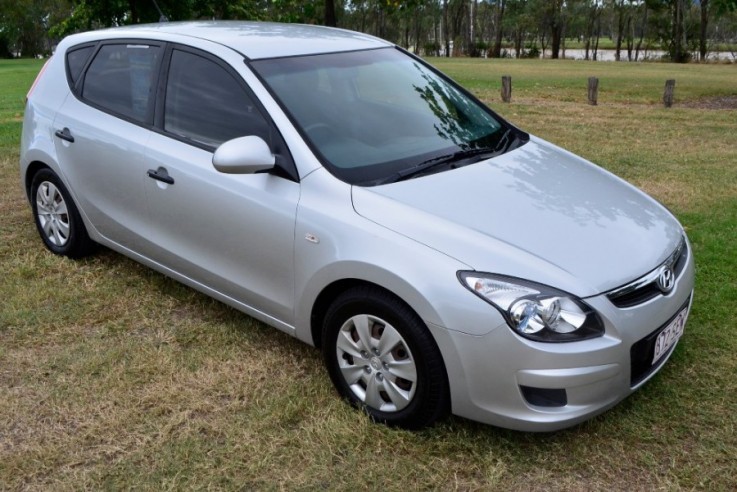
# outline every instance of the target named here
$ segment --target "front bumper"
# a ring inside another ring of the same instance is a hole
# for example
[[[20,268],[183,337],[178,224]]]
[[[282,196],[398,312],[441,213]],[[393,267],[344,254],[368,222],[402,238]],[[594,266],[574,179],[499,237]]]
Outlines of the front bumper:
[[[660,370],[672,353],[675,345],[651,368],[652,349],[636,350],[649,344],[640,341],[654,339],[654,334],[668,325],[674,317],[693,301],[694,265],[690,251],[688,261],[671,292],[633,307],[618,308],[603,294],[585,301],[599,313],[605,324],[605,335],[596,339],[567,343],[543,343],[531,341],[518,336],[502,321],[486,335],[476,336],[429,324],[444,357],[451,387],[453,414],[481,422],[522,431],[553,431],[580,423],[610,408],[640,387]],[[490,307],[489,317],[496,315],[494,308]],[[468,323],[479,323],[478,319],[468,319]],[[649,362],[643,372],[643,359]]]

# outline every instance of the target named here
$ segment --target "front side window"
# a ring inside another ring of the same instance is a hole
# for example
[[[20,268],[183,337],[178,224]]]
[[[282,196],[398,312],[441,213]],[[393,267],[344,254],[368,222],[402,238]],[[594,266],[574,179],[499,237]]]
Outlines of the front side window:
[[[82,93],[82,98],[104,109],[142,123],[147,123],[151,120],[153,96],[154,92],[153,87],[161,54],[161,48],[156,46],[133,44],[113,44],[102,46],[91,63],[86,73]]]
[[[394,181],[409,176],[415,170],[433,167],[433,172],[476,162],[482,154],[488,156],[510,149],[509,141],[514,138],[507,124],[459,88],[419,61],[393,48],[382,49],[252,61],[251,65],[263,79],[332,173],[350,184],[375,184]],[[448,165],[442,168],[435,163]]]
[[[259,136],[269,142],[269,126],[250,97],[236,78],[220,65],[209,59],[186,51],[173,50],[169,70],[166,92],[164,115],[164,130],[168,132],[203,145],[214,148],[224,142],[238,137],[254,135]]]

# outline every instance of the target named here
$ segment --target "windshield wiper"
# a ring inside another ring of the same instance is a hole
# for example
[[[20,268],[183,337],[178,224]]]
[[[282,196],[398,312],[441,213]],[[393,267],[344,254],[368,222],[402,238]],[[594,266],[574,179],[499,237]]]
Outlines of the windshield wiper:
[[[495,147],[495,151],[500,153],[504,153],[512,143],[512,132],[511,128],[507,128],[502,135],[500,139]]]
[[[453,153],[437,156],[421,162],[415,166],[399,171],[384,179],[382,179],[374,184],[382,184],[403,181],[429,173],[435,168],[448,165],[453,169],[459,166],[459,162],[469,160],[467,162],[463,162],[462,165],[468,165],[479,161],[485,158],[489,158],[504,153],[514,140],[512,130],[508,128],[504,132],[495,147],[486,147],[467,149],[461,150]],[[478,155],[478,159],[468,160]]]
[[[406,180],[428,173],[434,168],[450,164],[451,168],[455,168],[460,161],[464,161],[477,156],[481,158],[462,163],[465,165],[477,162],[483,157],[496,155],[499,152],[497,148],[484,147],[484,148],[467,149],[458,151],[454,153],[443,155],[426,160],[415,166],[400,171],[393,175],[391,181],[393,182]]]

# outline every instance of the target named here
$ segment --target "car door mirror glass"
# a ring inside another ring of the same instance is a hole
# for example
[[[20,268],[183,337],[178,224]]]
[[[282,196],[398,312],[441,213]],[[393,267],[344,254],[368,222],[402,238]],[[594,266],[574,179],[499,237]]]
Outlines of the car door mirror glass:
[[[262,138],[255,136],[246,136],[227,141],[219,146],[214,153],[212,161],[214,168],[220,172],[230,174],[249,174],[272,169],[275,165],[275,158],[266,142]]]

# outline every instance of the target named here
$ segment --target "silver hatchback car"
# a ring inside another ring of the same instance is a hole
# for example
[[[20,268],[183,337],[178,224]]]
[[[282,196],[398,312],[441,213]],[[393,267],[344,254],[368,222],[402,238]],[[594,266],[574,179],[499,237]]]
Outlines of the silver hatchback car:
[[[381,423],[419,429],[450,413],[512,429],[549,431],[573,425],[606,410],[640,387],[664,365],[682,334],[692,300],[695,264],[683,227],[662,205],[603,169],[509,124],[462,88],[417,57],[383,40],[354,32],[310,26],[251,23],[198,22],[135,26],[73,35],[63,40],[28,94],[22,138],[20,173],[42,241],[51,252],[72,257],[87,255],[100,243],[321,349],[337,393]]]

